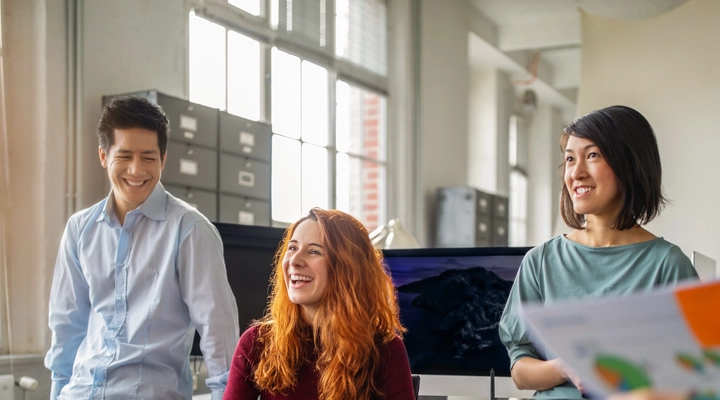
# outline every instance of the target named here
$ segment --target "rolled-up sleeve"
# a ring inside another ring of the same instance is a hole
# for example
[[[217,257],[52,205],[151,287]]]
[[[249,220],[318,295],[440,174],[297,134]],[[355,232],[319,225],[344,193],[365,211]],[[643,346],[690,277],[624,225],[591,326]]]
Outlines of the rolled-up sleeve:
[[[542,300],[541,292],[533,271],[534,262],[533,257],[535,251],[531,250],[526,256],[523,261],[514,282],[500,322],[499,329],[500,338],[507,349],[510,360],[511,368],[520,358],[529,357],[537,359],[542,359],[542,357],[532,343],[529,332],[521,316],[520,312],[521,304],[525,302],[537,302]]]

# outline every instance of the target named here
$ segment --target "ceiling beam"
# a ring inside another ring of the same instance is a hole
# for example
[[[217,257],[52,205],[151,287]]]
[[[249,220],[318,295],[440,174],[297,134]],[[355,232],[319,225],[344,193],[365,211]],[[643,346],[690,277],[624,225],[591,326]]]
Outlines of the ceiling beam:
[[[524,50],[538,50],[571,47],[580,45],[581,39],[580,19],[567,14],[562,15],[539,17],[531,20],[527,19],[503,24],[497,27],[498,37],[498,46],[501,50],[506,52]]]

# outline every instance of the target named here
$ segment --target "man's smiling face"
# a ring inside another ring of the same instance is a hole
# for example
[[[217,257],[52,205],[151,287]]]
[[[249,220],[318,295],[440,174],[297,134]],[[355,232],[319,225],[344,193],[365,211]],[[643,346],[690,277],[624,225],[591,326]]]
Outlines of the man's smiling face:
[[[150,195],[160,179],[167,154],[160,154],[157,133],[143,128],[114,129],[114,143],[106,153],[103,149],[99,147],[99,155],[102,166],[108,170],[108,175],[112,184],[115,207],[115,211],[118,217],[122,221],[126,213],[140,206]]]

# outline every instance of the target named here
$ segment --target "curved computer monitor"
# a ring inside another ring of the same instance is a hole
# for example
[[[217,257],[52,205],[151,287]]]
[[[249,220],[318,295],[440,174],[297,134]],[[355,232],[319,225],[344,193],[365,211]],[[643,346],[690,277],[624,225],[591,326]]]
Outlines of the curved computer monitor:
[[[401,321],[408,330],[404,339],[413,374],[429,375],[422,380],[421,391],[427,394],[448,395],[454,393],[429,393],[427,387],[433,376],[443,376],[438,382],[458,381],[455,387],[462,384],[457,377],[489,377],[492,369],[497,377],[510,377],[510,366],[506,349],[499,339],[498,328],[500,318],[523,257],[530,248],[526,247],[490,247],[486,248],[451,248],[384,250],[383,254],[398,293]],[[478,394],[486,395],[484,384],[473,385]],[[456,393],[460,395],[472,395],[469,393]]]

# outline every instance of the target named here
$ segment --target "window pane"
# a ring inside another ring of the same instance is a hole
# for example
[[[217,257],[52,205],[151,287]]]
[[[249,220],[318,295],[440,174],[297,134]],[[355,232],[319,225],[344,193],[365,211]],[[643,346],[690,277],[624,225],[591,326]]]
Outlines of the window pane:
[[[371,231],[377,227],[386,220],[386,173],[384,164],[367,161],[339,152],[337,156],[336,183],[336,207],[356,217]]]
[[[311,207],[319,207],[327,209],[329,206],[329,185],[328,156],[327,149],[305,143],[302,147],[302,212],[307,213]]]
[[[271,28],[276,29],[278,29],[279,21],[279,0],[270,0],[270,22]]]
[[[328,74],[326,69],[307,61],[302,61],[302,137],[304,141],[323,146],[327,145],[328,141]]]
[[[509,144],[509,160],[510,166],[516,166],[522,169],[527,168],[528,150],[528,141],[527,126],[525,121],[522,117],[514,115],[510,117]]]
[[[299,139],[301,127],[301,88],[300,59],[277,49],[273,47],[272,52],[272,117],[273,131],[289,137]]]
[[[509,223],[509,246],[528,246],[527,239],[527,225],[526,221],[510,220]]]
[[[510,174],[509,219],[509,244],[512,246],[523,246],[527,245],[527,229],[528,187],[527,176],[517,170],[513,170]]]
[[[229,4],[239,8],[251,14],[258,16],[261,14],[261,0],[228,0]]]
[[[337,87],[336,132],[336,148],[340,151],[384,161],[386,157],[386,100],[383,96],[350,85],[338,80]]]
[[[509,153],[509,162],[510,166],[514,167],[518,165],[517,150],[518,143],[517,118],[516,116],[510,116],[509,133],[509,147],[508,145]]]
[[[233,31],[228,31],[228,112],[256,121],[260,119],[261,87],[262,83],[260,43],[257,41]]]
[[[273,135],[272,144],[272,217],[275,221],[292,222],[298,219],[302,216],[301,205],[301,176],[300,145],[299,141],[290,139],[277,135]]]
[[[272,28],[277,30],[278,35],[284,40],[308,49],[328,53],[332,50],[327,48],[328,40],[328,21],[331,16],[328,13],[328,2],[333,0],[273,0],[271,4],[270,19]]]
[[[225,108],[225,28],[195,15],[192,11],[189,20],[189,101],[224,110]]]

